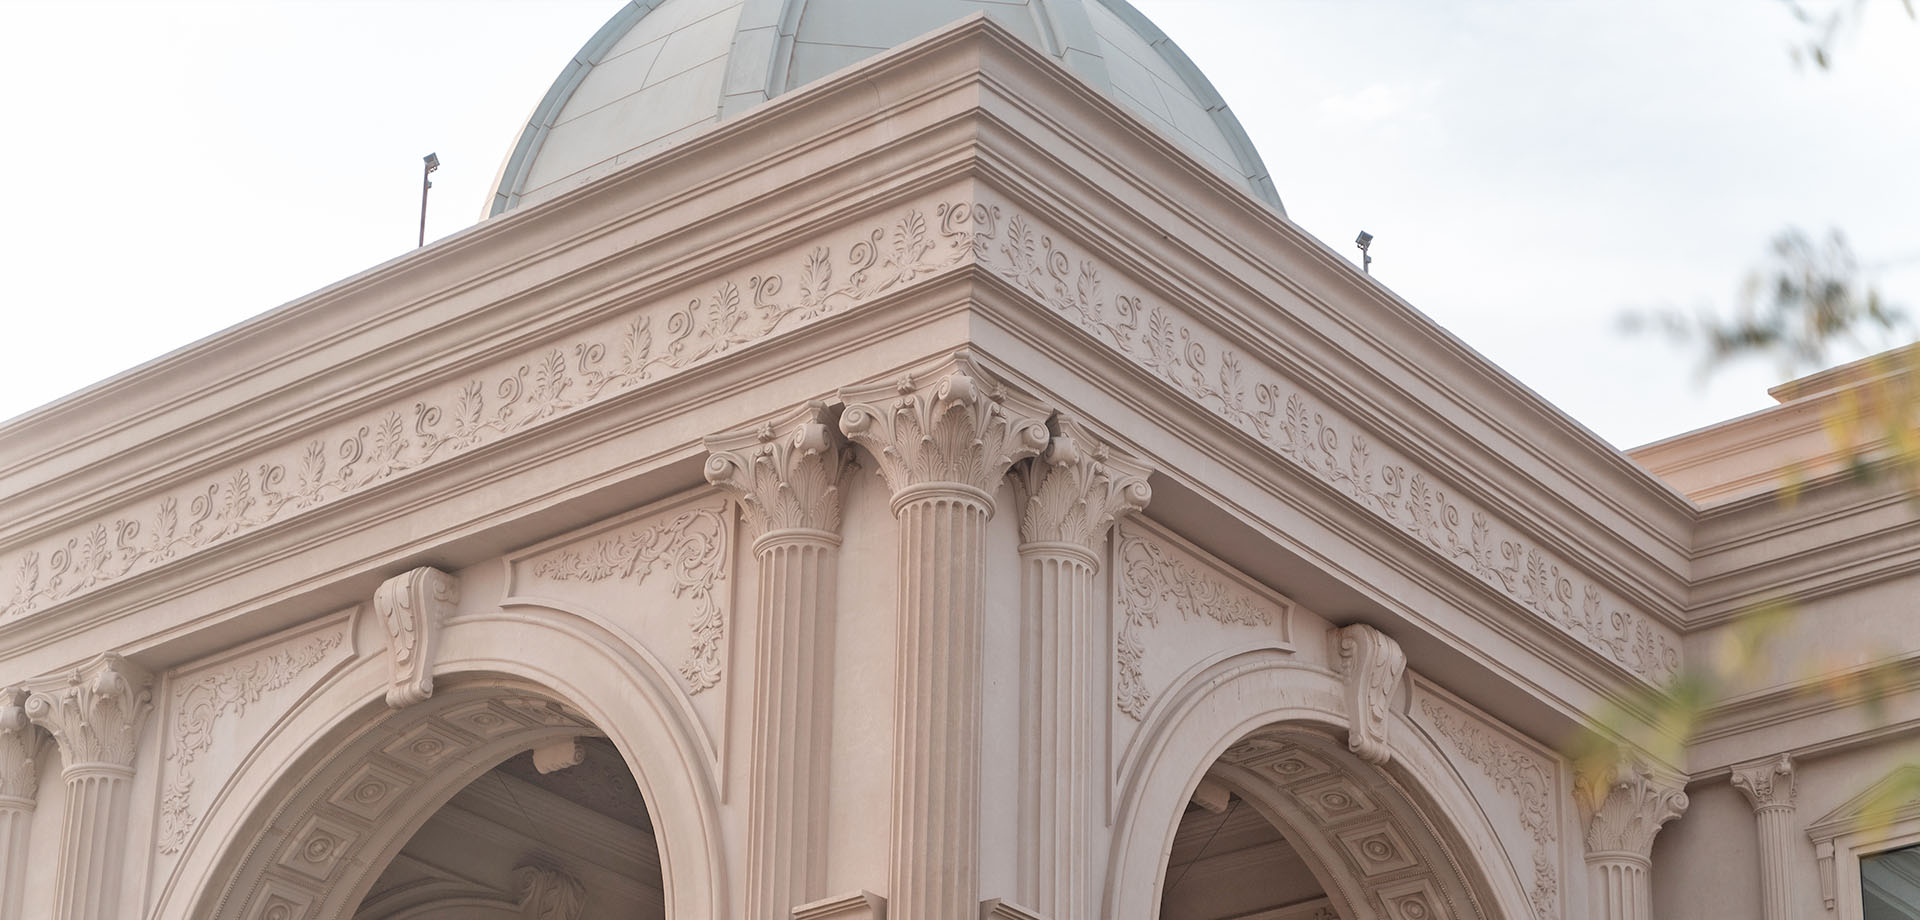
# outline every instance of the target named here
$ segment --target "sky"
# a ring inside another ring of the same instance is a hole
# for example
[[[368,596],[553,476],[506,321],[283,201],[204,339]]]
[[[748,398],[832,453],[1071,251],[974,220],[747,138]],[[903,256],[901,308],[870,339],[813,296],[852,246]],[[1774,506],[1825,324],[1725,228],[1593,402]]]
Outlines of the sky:
[[[1134,0],[1210,77],[1260,149],[1293,221],[1347,255],[1358,230],[1373,233],[1374,276],[1467,343],[1614,445],[1627,448],[1772,405],[1764,390],[1791,370],[1756,362],[1703,376],[1693,352],[1621,329],[1621,314],[1647,309],[1730,310],[1773,236],[1789,226],[1844,232],[1882,294],[1920,312],[1920,29],[1893,0],[1865,0],[1866,16],[1840,43],[1830,72],[1796,64],[1789,50],[1807,34],[1778,0]],[[0,99],[11,116],[0,137],[9,212],[0,222],[0,420],[12,417],[411,250],[418,232],[421,156],[439,154],[426,227],[429,241],[476,223],[502,160],[530,110],[574,52],[621,3],[617,0],[234,0],[178,3],[0,0]]]

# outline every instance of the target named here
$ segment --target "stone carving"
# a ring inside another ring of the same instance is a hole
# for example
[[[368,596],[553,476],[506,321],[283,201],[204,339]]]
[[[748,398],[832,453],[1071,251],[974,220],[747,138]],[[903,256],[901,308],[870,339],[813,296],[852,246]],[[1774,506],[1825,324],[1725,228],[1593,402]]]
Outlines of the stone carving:
[[[1405,654],[1396,641],[1366,624],[1353,624],[1329,631],[1331,659],[1335,672],[1343,677],[1349,719],[1348,748],[1362,759],[1375,764],[1385,764],[1392,758],[1385,736],[1394,696],[1406,666]]]
[[[1755,810],[1761,869],[1761,920],[1792,920],[1798,908],[1799,900],[1796,877],[1799,849],[1794,839],[1796,782],[1793,760],[1783,752],[1778,757],[1733,766],[1730,781],[1744,795]]]
[[[1044,450],[1049,441],[1045,410],[1008,391],[1001,383],[984,375],[965,353],[954,357],[952,370],[930,385],[921,385],[909,374],[892,382],[845,388],[840,397],[847,403],[840,424],[844,434],[876,455],[882,475],[896,495],[915,485],[959,485],[981,494],[990,509],[992,493],[1011,464]]]
[[[23,705],[26,715],[59,741],[65,769],[103,764],[129,769],[133,763],[140,726],[151,707],[150,674],[116,654],[107,653],[64,676],[36,683]]]
[[[752,532],[759,537],[778,530],[801,529],[838,533],[841,514],[841,487],[854,466],[852,452],[833,425],[832,415],[824,403],[809,402],[796,415],[777,424],[770,422],[746,431],[711,436],[704,441],[711,454],[704,469],[708,481],[738,495]]]
[[[1777,757],[1735,766],[1730,777],[1732,785],[1744,795],[1754,809],[1793,807],[1796,791],[1795,771],[1791,758],[1784,753]]]
[[[1332,409],[1316,406],[1278,374],[1244,358],[1224,341],[1174,309],[1109,289],[1100,266],[1057,245],[1051,234],[1023,215],[1013,214],[1001,229],[1002,209],[996,205],[974,206],[975,246],[985,266],[1129,359],[1257,439],[1283,457],[1530,610],[1648,682],[1661,685],[1680,668],[1679,641],[1673,633],[1647,616],[1609,602],[1595,583],[1576,583],[1577,571],[1465,499],[1445,493],[1437,477],[1375,445],[1372,438]]]
[[[375,592],[374,607],[384,626],[389,642],[389,658],[392,676],[386,699],[391,707],[397,709],[423,701],[433,695],[432,669],[443,621],[453,610],[458,599],[458,582],[451,574],[429,567],[420,567],[386,580]]]
[[[1276,621],[1273,606],[1216,574],[1186,561],[1136,527],[1120,526],[1116,556],[1123,618],[1116,636],[1116,708],[1137,721],[1143,720],[1153,697],[1145,684],[1143,668],[1146,651],[1139,632],[1157,625],[1161,603],[1171,602],[1184,619],[1203,617],[1225,625],[1270,626]]]
[[[1576,777],[1575,797],[1588,821],[1586,845],[1590,860],[1597,855],[1627,854],[1643,861],[1649,858],[1654,838],[1664,824],[1680,816],[1690,803],[1679,783],[1658,778],[1638,756],[1624,752],[1612,761],[1581,770]]]
[[[0,799],[13,799],[31,802],[35,799],[38,783],[36,759],[41,740],[38,729],[29,718],[25,708],[28,692],[25,688],[12,687],[0,690]]]
[[[663,572],[673,579],[673,596],[690,600],[694,606],[690,652],[677,669],[693,695],[717,685],[723,677],[722,655],[726,621],[717,590],[727,576],[729,530],[724,503],[687,509],[661,524],[633,529],[600,539],[587,551],[568,549],[540,560],[533,569],[534,576],[553,580],[598,582],[619,577],[644,582],[653,572]]]
[[[652,303],[627,320],[565,345],[543,346],[503,365],[497,376],[466,381],[403,399],[315,436],[267,450],[224,473],[151,499],[152,504],[78,526],[19,552],[0,571],[12,573],[12,588],[0,597],[0,618],[25,615],[74,598],[111,583],[509,436],[859,303],[955,265],[975,253],[975,207],[965,202],[940,203],[931,215],[916,207],[869,231],[839,254],[829,244],[795,252],[781,269],[720,282],[682,307]]]
[[[1823,903],[1829,911],[1835,908],[1840,875],[1835,863],[1846,864],[1845,854],[1861,842],[1882,843],[1892,833],[1903,833],[1920,821],[1920,764],[1903,764],[1806,827],[1806,837],[1813,844]],[[1865,831],[1867,840],[1848,842]]]
[[[537,772],[543,775],[578,766],[586,760],[586,748],[577,737],[552,743],[533,749],[532,759]]]
[[[534,865],[525,865],[516,870],[521,892],[520,908],[523,920],[579,920],[585,914],[586,900],[584,885],[576,878],[560,870]]]
[[[1498,790],[1518,801],[1520,822],[1533,841],[1533,883],[1528,897],[1536,920],[1558,917],[1559,878],[1554,857],[1556,837],[1553,801],[1556,786],[1551,762],[1497,734],[1480,723],[1461,714],[1430,696],[1421,698],[1421,708],[1442,737],[1446,738],[1462,758],[1480,768]]]
[[[1015,468],[1014,481],[1024,507],[1020,525],[1023,543],[1067,543],[1097,554],[1117,517],[1144,509],[1152,497],[1147,478],[1151,470],[1136,461],[1118,455],[1072,419],[1057,418],[1053,426],[1055,433],[1044,453]]]
[[[193,810],[194,764],[213,743],[215,723],[226,713],[240,714],[266,694],[291,684],[298,676],[321,661],[346,638],[342,632],[330,631],[312,636],[273,653],[222,667],[175,690],[172,708],[173,715],[167,759],[174,776],[162,792],[158,847],[161,853],[171,855],[179,852],[198,820]]]

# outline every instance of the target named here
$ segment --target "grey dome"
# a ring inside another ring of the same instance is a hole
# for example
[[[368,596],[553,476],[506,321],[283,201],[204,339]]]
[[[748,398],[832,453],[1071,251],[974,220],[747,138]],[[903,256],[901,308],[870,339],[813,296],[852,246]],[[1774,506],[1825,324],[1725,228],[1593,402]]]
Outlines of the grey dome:
[[[502,169],[488,215],[555,196],[659,151],[711,125],[783,93],[974,13],[981,13],[1051,56],[1256,197],[1279,209],[1282,205],[1258,154],[1226,104],[1177,46],[1125,0],[631,0],[577,52],[537,106]]]

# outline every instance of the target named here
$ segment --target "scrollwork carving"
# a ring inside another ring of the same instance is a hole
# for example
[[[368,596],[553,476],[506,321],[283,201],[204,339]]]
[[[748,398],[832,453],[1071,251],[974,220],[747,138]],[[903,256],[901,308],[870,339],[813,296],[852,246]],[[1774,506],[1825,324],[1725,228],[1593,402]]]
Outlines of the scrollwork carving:
[[[571,874],[556,869],[534,865],[525,865],[516,870],[521,893],[520,907],[523,920],[579,920],[585,914],[586,898],[584,885]]]
[[[1576,775],[1575,797],[1587,819],[1588,827],[1585,840],[1590,860],[1596,857],[1622,853],[1642,861],[1649,859],[1653,840],[1662,826],[1684,813],[1690,801],[1679,783],[1658,777],[1642,759],[1628,751],[1607,762],[1588,765]]]
[[[60,745],[65,769],[107,764],[124,770],[132,766],[141,725],[152,706],[151,677],[147,672],[116,654],[106,653],[67,674],[31,683],[22,709],[33,722],[46,729]]]
[[[1144,509],[1151,498],[1147,466],[1119,455],[1074,420],[1058,417],[1053,424],[1054,432],[1046,451],[1015,468],[1014,482],[1022,503],[1021,536],[1024,543],[1067,543],[1097,553],[1117,517]]]
[[[872,452],[895,496],[914,486],[937,484],[962,486],[983,496],[991,508],[991,495],[1011,465],[1044,449],[1051,439],[1045,423],[1049,412],[985,374],[962,353],[929,385],[905,374],[893,382],[845,388],[840,393],[846,405],[840,423],[843,433]]]
[[[1516,799],[1521,825],[1533,841],[1533,883],[1529,896],[1534,915],[1539,920],[1558,917],[1559,880],[1554,858],[1556,835],[1553,798],[1556,793],[1552,763],[1430,697],[1421,698],[1421,709],[1438,731],[1466,761],[1478,767],[1494,784],[1495,789]]]
[[[1756,811],[1768,808],[1793,808],[1797,788],[1794,766],[1790,755],[1782,754],[1776,757],[1735,766],[1731,774],[1731,784],[1741,792]]]
[[[1143,720],[1153,697],[1145,682],[1143,666],[1146,653],[1141,632],[1158,624],[1160,605],[1170,602],[1184,619],[1205,618],[1224,625],[1273,626],[1275,615],[1272,607],[1222,578],[1178,557],[1161,543],[1132,528],[1122,527],[1118,532],[1117,561],[1121,619],[1115,641],[1116,668],[1115,707],[1136,721]]]
[[[391,707],[397,709],[423,701],[433,694],[432,670],[442,622],[453,610],[458,600],[458,582],[451,574],[429,567],[420,567],[389,579],[380,586],[374,597],[374,608],[385,629],[392,677],[386,698]]]
[[[1391,758],[1391,750],[1385,738],[1393,700],[1406,666],[1406,655],[1396,641],[1369,625],[1352,624],[1329,631],[1334,670],[1343,677],[1349,720],[1348,747],[1357,757],[1372,763],[1385,765]]]
[[[800,529],[838,533],[841,515],[841,491],[847,474],[854,468],[852,451],[833,426],[832,414],[823,402],[810,402],[791,418],[742,431],[710,436],[705,443],[710,453],[704,472],[708,481],[739,496],[753,534],[759,537],[778,530]]]

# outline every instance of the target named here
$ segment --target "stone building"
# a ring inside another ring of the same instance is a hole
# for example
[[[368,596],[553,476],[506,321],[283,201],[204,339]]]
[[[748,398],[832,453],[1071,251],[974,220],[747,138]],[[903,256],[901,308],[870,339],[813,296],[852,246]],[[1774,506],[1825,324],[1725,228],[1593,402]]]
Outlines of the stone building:
[[[1822,420],[1889,374],[1863,363],[1784,386],[1779,407],[1622,455],[1290,223],[1257,152],[1200,71],[1124,0],[635,0],[590,39],[535,109],[477,226],[8,423],[0,444],[0,920],[450,920],[454,918],[1068,918],[1343,920],[1913,917],[1920,913],[1914,509],[1900,481],[1847,476]],[[1757,653],[1748,612],[1787,601]]]

